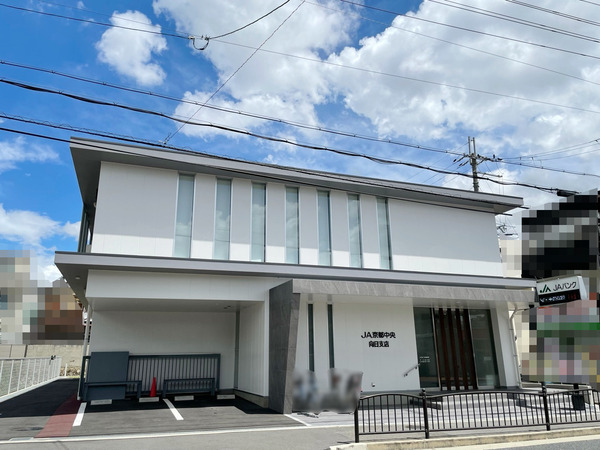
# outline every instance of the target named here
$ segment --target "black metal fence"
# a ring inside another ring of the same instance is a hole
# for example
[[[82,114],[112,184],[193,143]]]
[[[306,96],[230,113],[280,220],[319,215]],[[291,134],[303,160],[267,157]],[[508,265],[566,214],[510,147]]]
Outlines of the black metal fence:
[[[220,378],[220,354],[184,354],[180,355],[129,355],[127,380],[142,380],[142,393],[147,394],[151,389],[153,379],[156,377],[157,391],[162,392],[164,379],[189,379],[214,378],[214,389],[218,391]],[[87,368],[90,356],[83,356],[79,392],[83,394],[83,386],[87,379]],[[128,395],[136,393],[132,390],[135,385],[130,385],[127,392]]]
[[[580,423],[600,421],[600,400],[599,391],[590,389],[576,390],[560,390],[549,392],[544,385],[540,391],[463,391],[431,395],[422,390],[421,395],[401,394],[379,394],[362,397],[359,401],[354,417],[355,441],[359,443],[359,436],[364,435],[423,432],[428,439],[431,432],[499,428],[543,426],[549,431],[552,425]]]

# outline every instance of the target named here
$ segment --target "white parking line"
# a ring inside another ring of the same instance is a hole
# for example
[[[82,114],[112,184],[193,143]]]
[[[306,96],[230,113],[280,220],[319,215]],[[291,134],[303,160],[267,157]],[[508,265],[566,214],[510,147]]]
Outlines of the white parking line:
[[[78,412],[75,419],[73,423],[73,427],[81,425],[86,407],[87,403],[83,401],[80,405]]]
[[[184,420],[180,413],[178,411],[172,403],[171,401],[165,398],[163,400],[167,405],[176,419],[177,420]]]
[[[285,416],[302,424],[308,427],[311,427],[312,425],[298,418],[291,414],[285,414]]]

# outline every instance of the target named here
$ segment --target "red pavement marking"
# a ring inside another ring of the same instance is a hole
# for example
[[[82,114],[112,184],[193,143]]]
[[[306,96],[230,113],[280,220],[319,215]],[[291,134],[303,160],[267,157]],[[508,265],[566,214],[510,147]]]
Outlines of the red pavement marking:
[[[60,405],[49,419],[44,427],[36,436],[36,438],[61,437],[65,437],[69,436],[71,430],[79,408],[80,403],[75,393],[70,398]]]

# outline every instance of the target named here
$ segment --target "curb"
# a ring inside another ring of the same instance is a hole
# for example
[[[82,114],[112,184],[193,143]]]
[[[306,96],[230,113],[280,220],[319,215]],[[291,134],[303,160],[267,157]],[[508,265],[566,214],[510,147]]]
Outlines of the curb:
[[[404,449],[428,449],[479,445],[514,442],[525,442],[535,440],[548,440],[552,439],[600,434],[600,427],[587,427],[585,428],[579,428],[545,431],[476,436],[449,438],[416,439],[397,441],[387,441],[355,443],[334,446],[328,447],[332,450],[381,450]]]

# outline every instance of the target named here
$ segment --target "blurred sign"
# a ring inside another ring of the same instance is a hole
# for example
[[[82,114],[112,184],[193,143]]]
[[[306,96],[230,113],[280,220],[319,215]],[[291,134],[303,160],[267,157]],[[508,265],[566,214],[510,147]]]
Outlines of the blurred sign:
[[[570,276],[537,281],[538,302],[540,306],[545,306],[565,303],[588,298],[587,291],[581,276]]]

